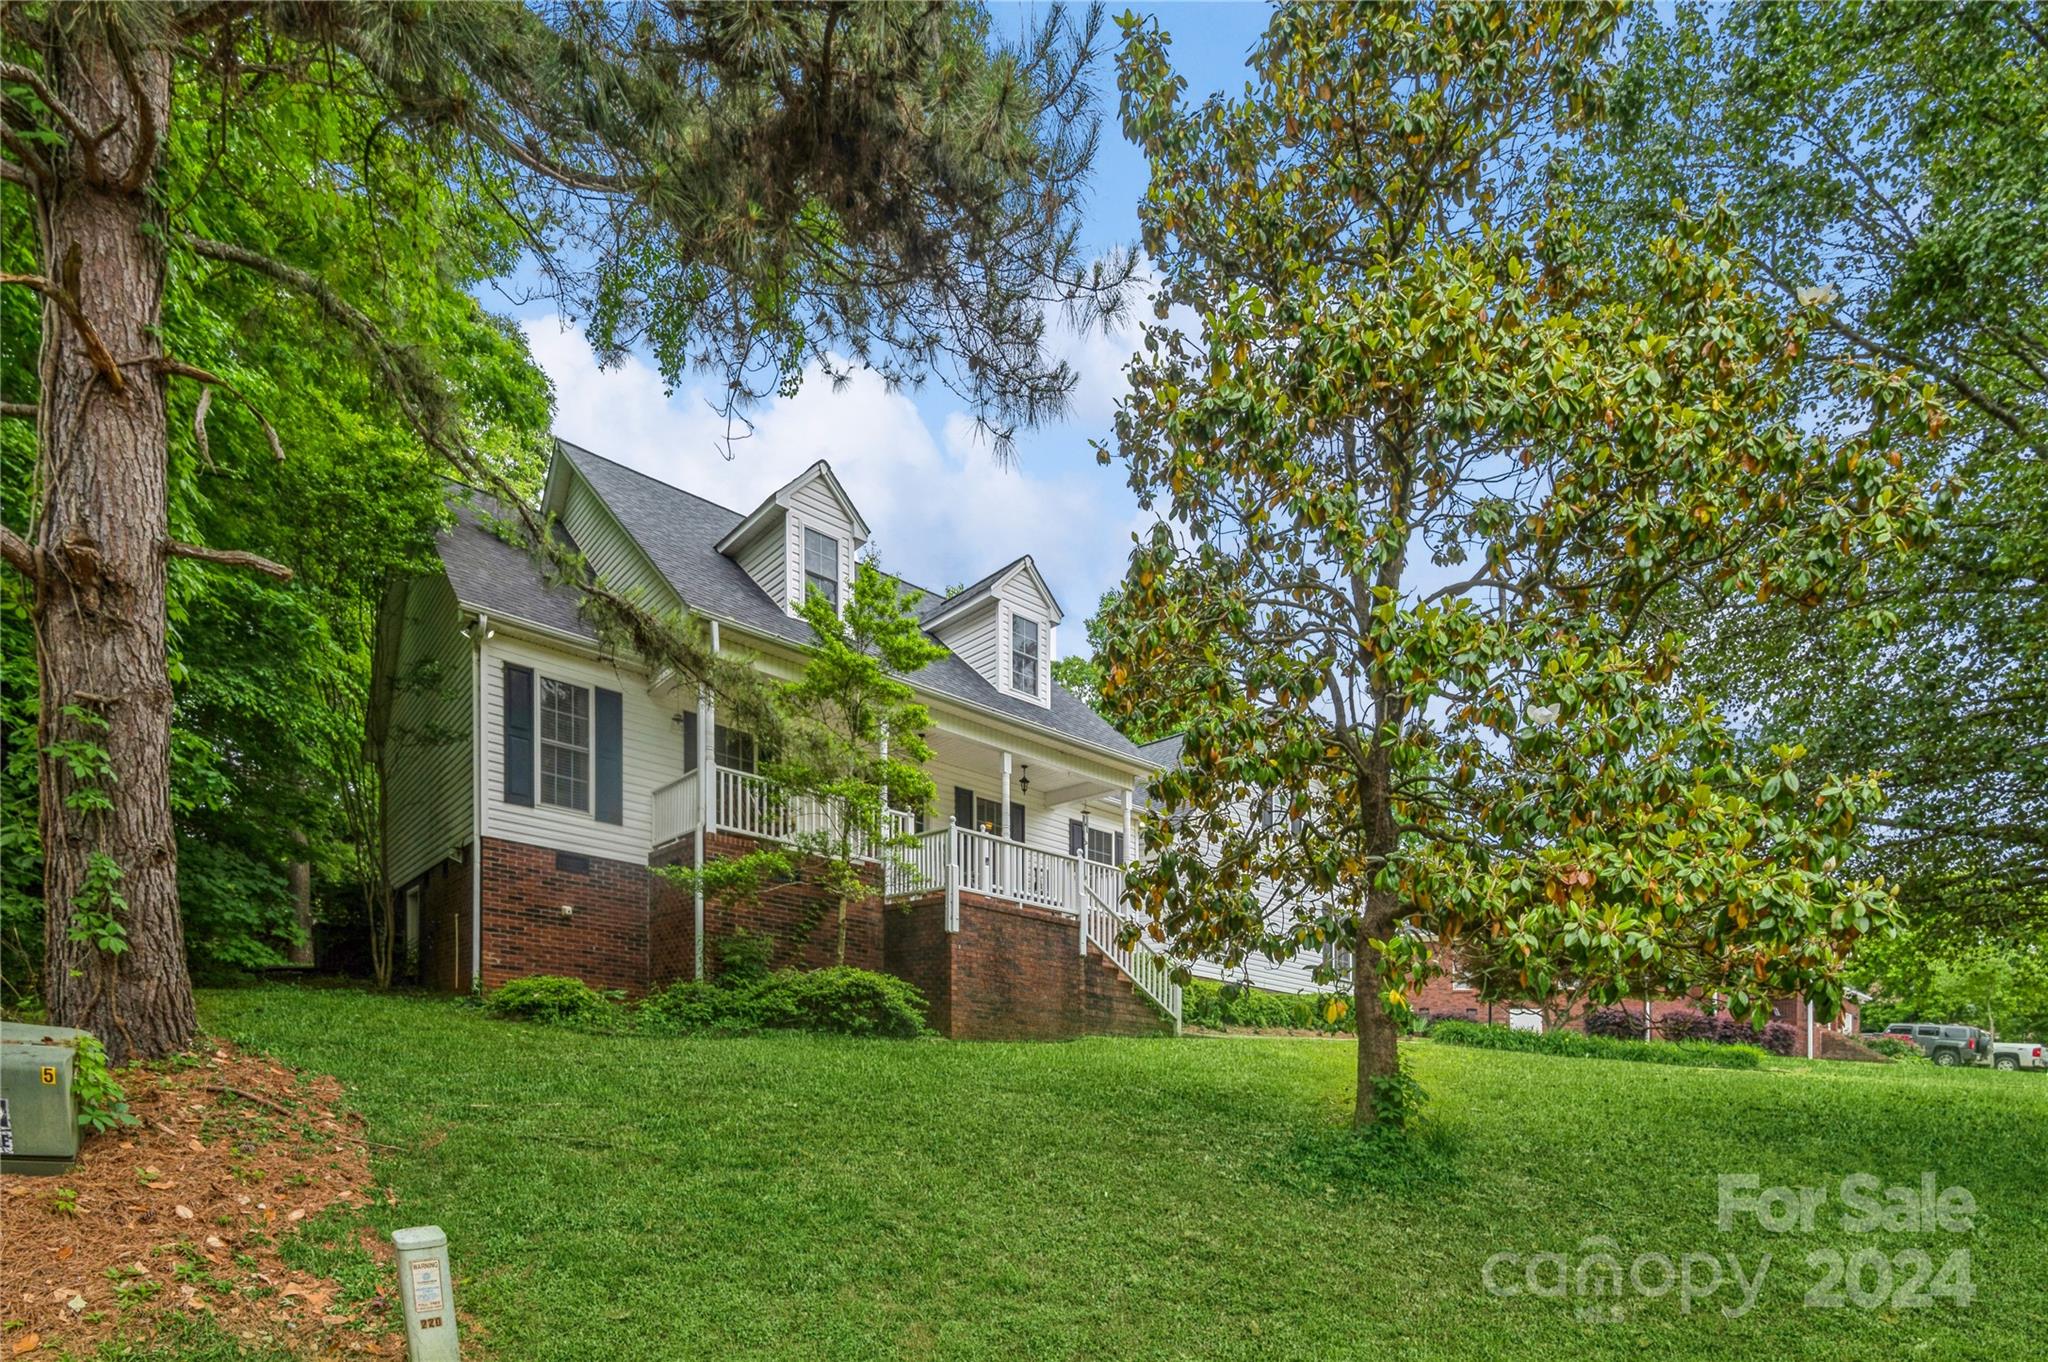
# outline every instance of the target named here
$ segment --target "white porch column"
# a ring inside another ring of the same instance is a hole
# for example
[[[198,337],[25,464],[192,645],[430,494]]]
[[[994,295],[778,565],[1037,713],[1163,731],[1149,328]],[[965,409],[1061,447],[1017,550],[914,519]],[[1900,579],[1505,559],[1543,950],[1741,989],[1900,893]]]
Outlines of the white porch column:
[[[887,722],[883,721],[879,727],[879,755],[884,767],[885,773],[880,787],[881,803],[881,830],[884,838],[892,831],[889,792],[886,777],[886,766],[889,755],[889,730]]]
[[[1122,796],[1122,812],[1124,855],[1126,861],[1132,858],[1135,848],[1133,837],[1133,796],[1131,790],[1125,789]]]
[[[697,699],[698,767],[698,824],[694,834],[695,869],[701,871],[704,867],[706,831],[716,825],[716,780],[715,776],[716,726],[716,705],[709,688],[699,685]],[[701,879],[693,890],[693,978],[701,983],[705,979],[704,904]],[[718,622],[712,621],[710,627],[711,646],[714,657],[718,649]]]
[[[1000,838],[1007,840],[1010,834],[1009,828],[1013,756],[1010,751],[1004,749],[1001,753],[1001,800],[998,813],[997,832]]]

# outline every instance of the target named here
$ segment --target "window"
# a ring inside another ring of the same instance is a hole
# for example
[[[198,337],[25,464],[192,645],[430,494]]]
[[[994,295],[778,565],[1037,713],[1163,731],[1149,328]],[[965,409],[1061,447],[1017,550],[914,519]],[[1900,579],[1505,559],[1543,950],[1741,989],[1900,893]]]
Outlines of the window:
[[[1039,690],[1039,625],[1036,620],[1013,615],[1011,635],[1011,682],[1013,690],[1036,696]]]
[[[547,678],[540,678],[540,794],[542,803],[575,810],[588,810],[590,791],[590,689]]]
[[[1087,859],[1100,864],[1111,865],[1115,863],[1115,831],[1089,827],[1086,831],[1087,840],[1086,855]]]
[[[716,728],[715,762],[719,767],[751,773],[757,770],[757,747],[752,735],[718,724]]]
[[[839,540],[806,526],[805,530],[804,565],[806,592],[815,591],[824,596],[836,611],[839,607]]]

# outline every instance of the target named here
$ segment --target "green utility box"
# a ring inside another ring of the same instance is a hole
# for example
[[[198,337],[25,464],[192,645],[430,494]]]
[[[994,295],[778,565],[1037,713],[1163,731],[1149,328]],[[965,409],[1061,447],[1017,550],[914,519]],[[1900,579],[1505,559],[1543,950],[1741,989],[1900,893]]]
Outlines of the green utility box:
[[[9,1023],[0,1023],[0,1172],[36,1175],[60,1174],[69,1171],[77,1157],[80,1140],[79,1109],[74,1093],[77,1041],[89,1033],[69,1028]]]

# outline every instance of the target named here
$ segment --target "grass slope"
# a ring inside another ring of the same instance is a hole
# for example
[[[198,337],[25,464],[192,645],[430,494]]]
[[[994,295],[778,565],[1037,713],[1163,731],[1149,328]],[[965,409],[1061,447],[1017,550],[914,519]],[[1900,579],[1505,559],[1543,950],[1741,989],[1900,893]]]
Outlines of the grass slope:
[[[387,1152],[376,1165],[401,1199],[379,1228],[433,1221],[449,1232],[465,1307],[486,1325],[492,1356],[527,1359],[730,1357],[876,1358],[1629,1357],[1975,1358],[2036,1355],[2048,1333],[2048,1085],[2034,1076],[1780,1061],[1746,1074],[1490,1052],[1419,1043],[1407,1049],[1453,1175],[1365,1185],[1334,1163],[1329,1128],[1347,1109],[1352,1050],[1324,1039],[1097,1040],[1033,1045],[869,1042],[787,1035],[717,1042],[603,1038],[490,1020],[448,1001],[278,987],[204,995],[202,1017],[215,1031],[341,1078]],[[1576,1254],[1586,1235],[1613,1239],[1624,1262],[1640,1253],[1773,1255],[1760,1303],[1744,1318],[1724,1318],[1734,1287],[1685,1314],[1676,1295],[1627,1301],[1623,1320],[1582,1321],[1579,1300],[1490,1296],[1480,1270],[1494,1252]],[[1968,1247],[1978,1299],[1966,1309],[1808,1309],[1809,1251],[1921,1248],[1940,1258]],[[1915,1185],[1925,1169],[1971,1190],[1980,1210],[1971,1234],[1851,1235],[1840,1230],[1832,1188],[1856,1171]],[[1814,1234],[1717,1231],[1715,1176],[1721,1171],[1832,1189]]]

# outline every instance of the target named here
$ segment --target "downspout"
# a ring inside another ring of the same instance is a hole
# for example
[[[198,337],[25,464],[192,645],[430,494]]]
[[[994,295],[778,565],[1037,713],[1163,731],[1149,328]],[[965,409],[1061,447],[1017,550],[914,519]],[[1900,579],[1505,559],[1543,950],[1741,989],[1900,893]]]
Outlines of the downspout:
[[[705,978],[705,952],[704,941],[705,919],[702,874],[704,867],[706,831],[714,813],[712,805],[716,797],[716,712],[710,701],[708,691],[700,686],[698,694],[698,817],[694,837],[694,868],[698,871],[693,888],[693,978],[701,983]],[[711,651],[714,661],[720,649],[720,632],[718,620],[709,621]]]
[[[473,769],[472,812],[472,842],[470,860],[472,913],[470,949],[471,992],[481,992],[481,863],[484,811],[484,749],[482,692],[484,643],[490,632],[487,614],[479,612],[473,641],[472,732]]]

